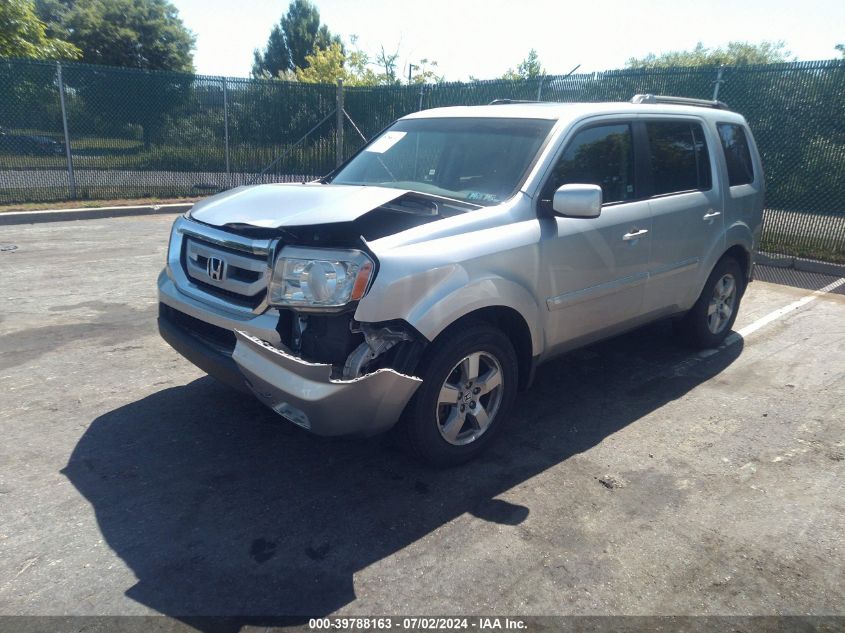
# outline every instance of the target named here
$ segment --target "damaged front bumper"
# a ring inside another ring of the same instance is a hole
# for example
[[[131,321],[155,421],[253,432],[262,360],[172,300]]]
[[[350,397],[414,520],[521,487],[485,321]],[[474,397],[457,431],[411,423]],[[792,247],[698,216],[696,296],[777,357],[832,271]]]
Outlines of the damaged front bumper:
[[[248,385],[258,398],[284,418],[319,435],[369,435],[385,431],[395,424],[406,405],[422,382],[420,378],[404,375],[390,369],[381,369],[354,379],[331,379],[332,365],[304,361],[276,348],[260,339],[242,331],[235,331],[236,343],[233,359],[245,377]]]

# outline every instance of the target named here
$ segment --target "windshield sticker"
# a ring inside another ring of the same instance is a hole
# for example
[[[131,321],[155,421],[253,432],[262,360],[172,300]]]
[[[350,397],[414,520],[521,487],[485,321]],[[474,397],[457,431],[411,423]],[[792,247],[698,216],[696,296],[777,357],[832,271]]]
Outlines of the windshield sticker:
[[[383,153],[389,149],[405,136],[407,132],[395,131],[388,131],[368,147],[364,151],[375,153]]]
[[[482,201],[491,202],[498,202],[499,200],[498,196],[490,193],[474,192],[469,192],[467,195],[467,199],[470,200]]]

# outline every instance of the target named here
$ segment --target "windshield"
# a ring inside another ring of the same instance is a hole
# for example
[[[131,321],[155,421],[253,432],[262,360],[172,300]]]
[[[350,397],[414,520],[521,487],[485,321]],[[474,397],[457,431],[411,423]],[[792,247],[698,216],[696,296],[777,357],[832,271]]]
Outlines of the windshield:
[[[372,142],[337,173],[330,181],[337,184],[373,185],[418,191],[461,200],[480,205],[494,205],[506,199],[516,192],[554,123],[549,120],[493,118],[431,118],[399,121]]]

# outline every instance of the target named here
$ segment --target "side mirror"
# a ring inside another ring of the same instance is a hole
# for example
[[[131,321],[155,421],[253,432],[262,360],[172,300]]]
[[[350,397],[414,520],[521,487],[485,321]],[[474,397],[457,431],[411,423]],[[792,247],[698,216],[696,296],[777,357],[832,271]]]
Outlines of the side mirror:
[[[586,184],[566,184],[555,190],[552,207],[555,213],[564,216],[582,218],[595,218],[600,216],[602,203],[602,190],[598,185]]]

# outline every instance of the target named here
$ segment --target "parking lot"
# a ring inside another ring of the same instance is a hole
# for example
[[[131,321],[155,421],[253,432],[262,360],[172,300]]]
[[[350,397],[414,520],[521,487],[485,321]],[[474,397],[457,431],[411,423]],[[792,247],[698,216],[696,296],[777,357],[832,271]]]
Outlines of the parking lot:
[[[534,388],[520,395],[509,431],[481,459],[464,467],[437,471],[415,462],[386,438],[348,440],[311,437],[253,401],[215,383],[179,356],[157,337],[155,279],[164,259],[171,216],[145,217],[0,227],[0,244],[18,248],[0,252],[0,537],[0,615],[140,614],[253,616],[255,624],[275,615],[376,614],[618,614],[705,615],[841,614],[845,598],[842,527],[845,523],[845,285],[835,278],[763,268],[745,298],[731,343],[716,353],[695,354],[677,344],[666,322],[578,351],[539,369]]]

